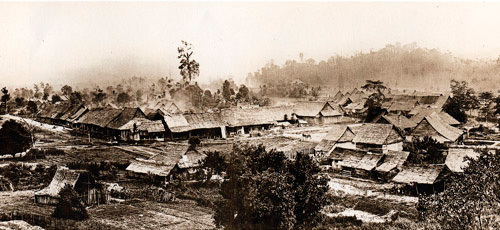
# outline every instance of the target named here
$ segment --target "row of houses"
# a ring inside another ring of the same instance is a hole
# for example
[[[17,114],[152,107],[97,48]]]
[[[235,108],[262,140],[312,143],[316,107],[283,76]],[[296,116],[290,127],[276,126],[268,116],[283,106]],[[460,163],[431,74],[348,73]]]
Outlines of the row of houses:
[[[345,114],[341,107],[327,102],[299,102],[294,106],[277,106],[246,108],[231,108],[223,109],[217,112],[205,113],[183,113],[172,103],[163,104],[158,107],[146,109],[147,115],[141,108],[88,108],[82,105],[72,105],[65,103],[59,103],[54,105],[46,104],[42,106],[37,116],[41,122],[71,127],[92,135],[106,137],[112,140],[147,140],[174,139],[186,139],[192,136],[196,136],[212,138],[224,138],[238,134],[246,134],[267,129],[278,124],[293,123],[302,124],[327,124],[347,122],[353,122]]]

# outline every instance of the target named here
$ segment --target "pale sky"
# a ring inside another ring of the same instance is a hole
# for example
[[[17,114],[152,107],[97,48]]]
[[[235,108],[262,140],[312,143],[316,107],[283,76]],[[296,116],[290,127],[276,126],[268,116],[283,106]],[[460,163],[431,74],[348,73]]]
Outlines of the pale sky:
[[[298,59],[298,53],[303,52],[306,58],[312,58],[319,61],[338,54],[348,56],[360,51],[366,52],[383,48],[386,44],[398,42],[405,44],[415,42],[421,47],[438,49],[451,52],[459,57],[496,59],[500,54],[500,3],[369,3],[341,3],[337,2],[307,3],[290,2],[266,3],[262,2],[242,3],[189,2],[185,3],[163,2],[142,3],[124,2],[101,3],[89,2],[85,3],[0,3],[0,85],[29,86],[39,81],[70,83],[74,79],[82,81],[89,76],[96,78],[143,76],[155,77],[168,76],[179,77],[177,54],[177,48],[183,39],[194,45],[194,57],[200,64],[200,81],[233,75],[236,80],[245,78],[248,72],[255,72],[271,59],[280,65],[287,59]]]

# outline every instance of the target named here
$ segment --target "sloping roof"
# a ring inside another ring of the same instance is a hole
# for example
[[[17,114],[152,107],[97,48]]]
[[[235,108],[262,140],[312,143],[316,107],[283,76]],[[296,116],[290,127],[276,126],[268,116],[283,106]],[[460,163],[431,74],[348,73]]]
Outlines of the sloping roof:
[[[358,143],[371,144],[375,144],[379,145],[388,144],[394,143],[402,140],[401,136],[394,128],[392,124],[381,124],[369,123],[365,123],[358,127],[353,131],[355,135],[353,142]],[[389,140],[389,136],[394,135],[395,132],[400,137],[393,140]]]
[[[56,172],[49,186],[35,193],[37,195],[46,195],[54,197],[59,197],[59,193],[62,189],[67,184],[73,187],[74,187],[80,175],[80,173],[74,170],[71,170],[67,168],[61,167],[59,167]]]
[[[136,161],[132,161],[126,169],[126,171],[130,171],[135,173],[146,174],[150,174],[158,176],[164,176],[164,177],[168,176],[174,165],[164,165],[156,164],[151,162],[135,160]]]
[[[344,150],[342,154],[341,153],[341,158],[342,160],[337,164],[342,167],[352,168],[356,168],[359,163],[363,158],[366,154],[365,152],[352,150]]]
[[[443,95],[434,95],[420,96],[419,103],[422,105],[426,105],[432,108],[442,109],[449,97],[448,93]]]
[[[446,123],[450,125],[458,125],[461,123],[458,121],[450,115],[448,113],[444,112],[440,112],[439,115],[442,120]]]
[[[71,116],[75,113],[79,111],[79,110],[85,106],[81,105],[70,105],[66,111],[59,117],[59,119],[67,121],[70,117]]]
[[[193,149],[189,149],[179,160],[177,164],[179,168],[183,169],[188,168],[192,168],[199,167],[202,160],[206,158],[206,154],[205,154]]]
[[[469,162],[465,161],[465,157],[468,157],[473,159],[477,159],[480,155],[481,154],[474,149],[458,148],[451,148],[448,150],[448,154],[445,163],[449,169],[453,172],[463,172],[463,168],[464,169],[468,166]]]
[[[134,118],[144,118],[146,117],[142,111],[138,108],[124,108],[119,115],[114,118],[106,127],[112,129],[118,129],[122,126],[126,124]]]
[[[327,101],[323,108],[320,112],[321,115],[326,117],[333,116],[340,116],[343,114],[343,110],[339,108],[341,107],[339,106],[333,106],[329,103]]]
[[[391,124],[400,129],[402,129],[413,128],[417,126],[417,123],[414,122],[406,117],[402,115],[398,115],[388,114],[390,115],[385,115],[381,117]]]
[[[152,133],[153,132],[164,132],[165,130],[164,126],[162,121],[159,120],[153,121],[143,118],[135,118],[118,128],[118,130],[133,130],[135,123],[137,131],[144,131]]]
[[[300,102],[296,102],[294,108],[294,113],[299,116],[312,117],[319,115],[320,111],[323,109],[326,104],[326,102],[316,102],[306,101],[302,101]]]
[[[383,172],[388,172],[396,168],[400,168],[406,161],[409,155],[409,152],[401,151],[395,151],[389,150],[386,154],[386,158],[385,158],[383,163],[375,169],[376,171]]]
[[[165,115],[167,113],[173,114],[174,113],[180,113],[182,112],[179,108],[174,102],[170,101],[159,101],[154,107],[153,109],[160,109],[164,114],[162,115]]]
[[[122,112],[120,109],[104,108],[95,108],[97,109],[92,109],[87,112],[84,114],[76,121],[77,123],[95,125],[103,128],[105,127]]]
[[[349,110],[362,110],[366,107],[365,106],[367,99],[365,98],[363,98],[356,101],[344,107],[344,109]]]
[[[189,125],[189,130],[204,129],[218,128],[225,125],[221,117],[220,113],[199,113],[195,114],[183,114],[186,119]]]
[[[271,124],[280,121],[285,120],[285,115],[289,120],[293,111],[293,107],[289,106],[274,106],[272,107],[244,108],[231,108],[222,110],[221,113],[223,121],[229,126],[232,127],[255,125]]]
[[[400,111],[409,112],[417,105],[418,101],[415,99],[411,100],[401,101],[394,101],[388,109],[390,111]]]
[[[438,114],[434,113],[430,115],[425,117],[425,121],[426,119],[432,127],[441,135],[447,139],[452,142],[455,142],[459,137],[463,135],[463,131],[457,128],[451,126],[447,124],[442,120]]]
[[[88,108],[84,107],[79,107],[81,108],[67,118],[66,121],[73,122],[74,122],[78,119],[85,113],[88,111]]]
[[[330,151],[333,147],[340,139],[348,129],[347,130],[347,125],[334,125],[328,132],[327,134],[320,142],[315,148],[316,151],[326,151],[324,152]]]
[[[189,125],[188,121],[186,119],[183,114],[169,114],[164,116],[164,120],[171,132],[180,132],[183,130],[188,129]]]
[[[409,166],[403,167],[401,171],[391,180],[398,183],[410,184],[412,183],[423,184],[434,184],[438,178],[440,174],[446,166],[444,165],[431,165],[427,166]]]
[[[383,154],[367,154],[363,156],[363,157],[354,168],[359,169],[370,171],[374,169],[383,157]]]
[[[337,101],[343,97],[343,95],[341,91],[338,91],[335,95],[331,100],[332,101]]]

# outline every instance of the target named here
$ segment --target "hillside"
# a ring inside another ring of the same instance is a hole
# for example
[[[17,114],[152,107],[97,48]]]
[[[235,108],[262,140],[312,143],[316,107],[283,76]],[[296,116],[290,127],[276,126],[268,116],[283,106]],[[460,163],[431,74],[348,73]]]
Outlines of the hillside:
[[[332,56],[327,60],[317,61],[310,59],[300,61],[288,60],[281,66],[277,65],[271,61],[263,67],[254,73],[250,73],[246,80],[249,85],[278,85],[298,79],[310,85],[331,86],[340,89],[351,89],[362,84],[368,79],[377,79],[382,81],[390,88],[403,88],[421,90],[448,90],[450,79],[469,81],[473,88],[484,90],[497,90],[500,85],[495,81],[500,75],[500,65],[497,60],[471,60],[458,58],[449,53],[445,53],[436,49],[428,49],[419,47],[415,44],[401,45],[397,43],[388,45],[384,48],[366,53],[358,53],[350,57],[340,56]]]

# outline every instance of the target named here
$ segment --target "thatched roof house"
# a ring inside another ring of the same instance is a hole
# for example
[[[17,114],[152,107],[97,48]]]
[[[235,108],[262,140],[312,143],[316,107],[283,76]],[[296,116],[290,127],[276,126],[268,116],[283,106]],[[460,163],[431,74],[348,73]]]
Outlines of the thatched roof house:
[[[333,150],[334,150],[336,144],[344,142],[351,142],[354,137],[355,136],[353,132],[349,129],[347,125],[343,125],[339,124],[340,125],[335,125],[329,130],[327,134],[320,142],[315,148],[315,151],[320,152],[322,152],[328,154]]]
[[[418,124],[419,123],[427,116],[432,115],[430,114],[434,113],[438,114],[441,119],[442,120],[447,124],[453,126],[459,125],[461,123],[455,119],[450,115],[445,112],[439,110],[441,109],[425,108],[427,109],[422,109],[418,111],[415,115],[409,119]]]
[[[351,126],[351,130],[354,132],[355,136],[352,141],[355,143],[365,144],[382,145],[386,145],[401,142],[403,138],[400,133],[396,130],[392,124],[381,124],[365,123],[359,126]]]
[[[421,138],[425,136],[429,136],[441,143],[453,143],[460,142],[463,136],[463,131],[457,128],[453,127],[449,125],[444,121],[441,118],[438,113],[433,113],[430,115],[425,117],[414,129],[411,134],[411,138]]]
[[[35,203],[54,205],[58,203],[60,197],[59,194],[63,188],[67,185],[71,186],[79,195],[83,202],[88,205],[93,204],[105,203],[107,199],[105,192],[101,185],[97,183],[93,177],[89,172],[82,170],[73,170],[63,167],[59,167],[56,172],[49,186],[35,193]]]
[[[416,166],[406,166],[401,169],[401,171],[391,180],[397,183],[408,184],[417,184],[432,185],[436,183],[440,177],[443,171],[446,167],[446,165],[442,164],[440,165]]]

